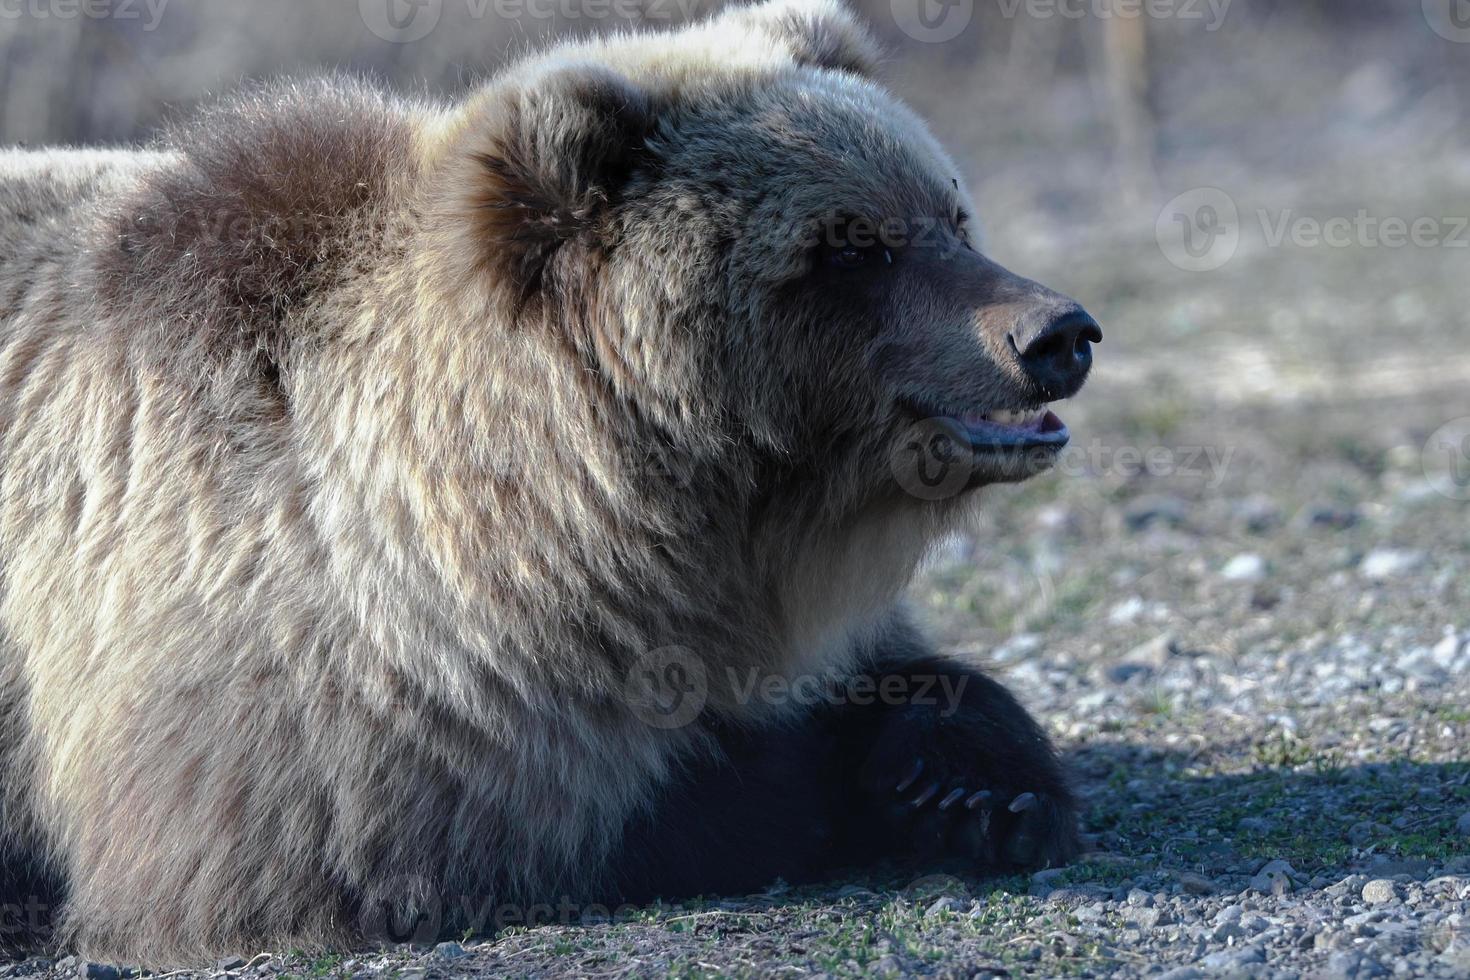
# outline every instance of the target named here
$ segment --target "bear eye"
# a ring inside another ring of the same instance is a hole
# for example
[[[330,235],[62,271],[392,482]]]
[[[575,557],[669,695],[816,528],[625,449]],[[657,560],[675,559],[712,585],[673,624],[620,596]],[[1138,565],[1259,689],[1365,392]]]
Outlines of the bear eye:
[[[826,255],[827,264],[836,268],[850,270],[864,267],[871,263],[893,264],[892,254],[889,249],[878,245],[864,247],[850,244],[830,247]]]

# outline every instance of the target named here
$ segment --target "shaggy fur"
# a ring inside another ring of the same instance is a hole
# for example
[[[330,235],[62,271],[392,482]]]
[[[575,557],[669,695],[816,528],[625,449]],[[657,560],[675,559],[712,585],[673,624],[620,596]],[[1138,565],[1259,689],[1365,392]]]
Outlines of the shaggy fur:
[[[816,784],[802,851],[813,873],[880,852],[873,842],[817,860],[841,829],[822,815],[859,806],[834,779],[936,722],[902,713],[828,719],[744,696],[732,677],[831,675],[927,657],[894,606],[926,548],[970,513],[973,494],[921,501],[894,484],[890,451],[915,419],[895,406],[1012,407],[1046,400],[1005,340],[1026,315],[1065,303],[968,251],[957,172],[919,122],[872,82],[873,46],[835,5],[777,1],[680,32],[570,44],[511,67],[456,106],[408,103],[344,79],[271,86],[227,101],[163,137],[153,152],[12,152],[0,156],[0,814],[12,891],[44,895],[42,869],[65,895],[56,938],[91,954],[154,963],[193,962],[224,951],[353,941],[386,919],[414,922],[469,895],[477,905],[599,899],[745,885],[697,863],[731,841],[690,825],[739,807],[710,787],[750,776],[742,853],[777,854],[776,837],[754,840],[796,778]],[[967,700],[987,779],[1050,793],[1047,847],[1019,862],[1063,861],[1075,846],[1065,786],[1043,736],[1002,690],[985,688]],[[857,213],[931,220],[947,244],[856,280],[815,260],[823,227]],[[709,668],[706,710],[684,727],[647,725],[626,692],[645,655],[677,644]],[[800,875],[775,859],[751,873]],[[971,486],[1025,474],[980,471]]]

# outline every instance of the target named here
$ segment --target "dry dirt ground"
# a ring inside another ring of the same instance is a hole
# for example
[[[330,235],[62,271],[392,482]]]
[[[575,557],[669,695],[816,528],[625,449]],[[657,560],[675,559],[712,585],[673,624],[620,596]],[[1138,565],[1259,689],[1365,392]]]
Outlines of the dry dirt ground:
[[[213,973],[234,977],[719,976],[1465,977],[1470,974],[1470,311],[1470,235],[1455,219],[1470,216],[1470,152],[1451,150],[1423,119],[1407,136],[1313,131],[1317,159],[1273,166],[1218,148],[1177,154],[1145,200],[1121,204],[1086,156],[1069,172],[1052,167],[1045,194],[1024,180],[1024,156],[999,157],[941,130],[963,158],[972,148],[994,252],[1006,263],[1082,298],[1107,328],[1092,385],[1064,412],[1076,435],[1064,466],[1024,487],[992,491],[984,528],[939,553],[913,592],[946,650],[990,664],[1046,720],[1078,776],[1094,853],[1069,869],[1011,878],[877,876],[830,886],[651,908],[621,919],[512,929],[451,944],[313,956],[251,949]],[[1178,269],[1171,198],[1204,187],[1222,188],[1238,211],[1239,248],[1210,272]],[[1379,232],[1350,232],[1350,244],[1315,243],[1297,219],[1354,218],[1366,208],[1370,218],[1438,221],[1436,240],[1395,247]],[[65,959],[0,965],[0,976],[113,976],[114,968]],[[1283,217],[1295,230],[1276,244]]]

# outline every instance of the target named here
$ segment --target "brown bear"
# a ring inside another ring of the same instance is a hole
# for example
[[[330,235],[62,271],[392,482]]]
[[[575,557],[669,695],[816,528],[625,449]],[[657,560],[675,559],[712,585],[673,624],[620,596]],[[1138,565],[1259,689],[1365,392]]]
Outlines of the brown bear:
[[[1077,304],[1000,268],[972,247],[960,173],[917,119],[874,81],[874,45],[833,0],[776,0],[669,33],[568,43],[514,64],[457,104],[409,102],[343,78],[265,86],[206,110],[144,152],[9,152],[0,156],[0,803],[7,933],[27,927],[91,955],[164,965],[275,945],[302,947],[463,928],[481,909],[542,902],[605,903],[752,889],[778,878],[806,882],[880,860],[1018,869],[1065,862],[1078,847],[1073,802],[1047,737],[1003,687],[924,645],[899,600],[925,550],[973,515],[980,486],[1023,478],[1054,461],[1068,433],[1046,406],[1082,386],[1100,330]]]

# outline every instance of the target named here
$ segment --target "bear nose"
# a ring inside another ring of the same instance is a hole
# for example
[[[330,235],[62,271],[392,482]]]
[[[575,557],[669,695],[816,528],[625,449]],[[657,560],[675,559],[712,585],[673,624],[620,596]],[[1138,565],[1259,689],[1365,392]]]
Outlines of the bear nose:
[[[1092,344],[1103,340],[1102,330],[1094,318],[1079,306],[1072,304],[1059,311],[1054,310],[1037,314],[1020,324],[1008,337],[1023,368],[1050,401],[1069,397],[1082,387],[1092,364]]]

